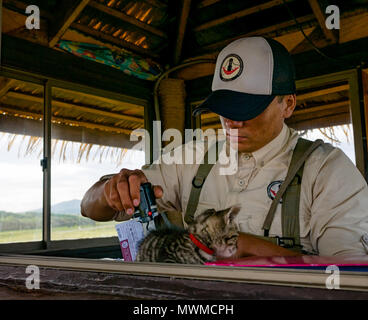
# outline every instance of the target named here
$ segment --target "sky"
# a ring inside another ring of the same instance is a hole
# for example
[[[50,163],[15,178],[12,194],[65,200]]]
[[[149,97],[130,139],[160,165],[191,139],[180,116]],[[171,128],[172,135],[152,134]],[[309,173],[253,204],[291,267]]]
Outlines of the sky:
[[[7,151],[8,137],[0,135],[0,210],[15,212],[22,212],[34,209],[42,208],[42,169],[40,165],[40,159],[37,153],[24,157],[22,153],[19,157],[18,152],[22,140],[19,135],[9,151]],[[123,167],[130,169],[140,168],[144,163],[144,152],[132,150],[126,154],[125,161],[119,166],[112,162],[110,158],[99,163],[99,158],[94,160],[82,161],[79,165],[72,161],[60,162],[58,156],[53,160],[52,165],[51,202],[52,205],[57,203],[74,199],[82,199],[84,194],[101,176],[111,173],[117,173]],[[79,146],[75,142],[74,147],[74,159]],[[21,150],[25,150],[26,143],[23,143]],[[91,155],[93,155],[95,150],[91,149]],[[38,147],[38,151],[43,150]]]
[[[14,142],[10,151],[7,150],[9,135],[0,133],[0,210],[12,212],[22,212],[34,209],[38,209],[42,207],[42,169],[40,165],[40,159],[37,152],[31,155],[24,157],[23,155],[28,139],[22,142],[22,137],[18,136]],[[111,173],[117,173],[122,168],[134,169],[139,168],[144,164],[145,157],[143,151],[130,150],[126,155],[122,164],[118,165],[109,157],[100,162],[98,156],[94,161],[92,155],[88,162],[84,160],[79,164],[69,160],[65,162],[61,161],[57,157],[52,161],[51,205],[61,202],[76,199],[82,199],[84,194],[101,176]],[[343,143],[335,145],[342,149],[355,164],[354,146],[352,135],[352,131],[350,128],[350,142],[347,141],[345,136],[341,130],[335,129],[336,137]],[[67,153],[69,158],[72,156],[75,160],[79,144],[74,143],[73,148],[70,143]],[[316,129],[305,137],[312,140],[322,138],[327,141]],[[94,155],[97,149],[93,148],[90,154]],[[42,150],[40,144],[38,151]],[[19,156],[19,150],[23,151]]]

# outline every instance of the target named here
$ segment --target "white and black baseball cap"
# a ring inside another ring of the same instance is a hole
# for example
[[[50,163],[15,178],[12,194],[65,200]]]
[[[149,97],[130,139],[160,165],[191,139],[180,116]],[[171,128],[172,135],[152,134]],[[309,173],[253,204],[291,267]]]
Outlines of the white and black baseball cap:
[[[295,82],[295,71],[291,56],[285,47],[278,42],[272,39],[261,37],[247,37],[236,40],[225,47],[218,55],[212,85],[212,94],[198,107],[193,111],[193,115],[197,115],[204,111],[211,111],[231,120],[244,121],[254,118],[263,112],[276,96],[296,93]]]

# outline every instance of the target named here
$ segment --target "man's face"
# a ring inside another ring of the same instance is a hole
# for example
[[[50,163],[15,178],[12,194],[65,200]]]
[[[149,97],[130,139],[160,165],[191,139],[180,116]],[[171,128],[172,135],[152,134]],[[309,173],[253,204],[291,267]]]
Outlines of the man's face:
[[[296,103],[295,95],[288,95],[283,98],[282,102],[279,102],[278,96],[269,105],[264,112],[263,112],[255,118],[245,121],[234,121],[220,116],[223,127],[226,131],[226,137],[232,143],[238,143],[238,152],[244,152],[251,153],[261,148],[278,136],[282,129],[284,121],[284,119],[290,117],[295,107]],[[230,129],[238,129],[237,135],[230,135]]]

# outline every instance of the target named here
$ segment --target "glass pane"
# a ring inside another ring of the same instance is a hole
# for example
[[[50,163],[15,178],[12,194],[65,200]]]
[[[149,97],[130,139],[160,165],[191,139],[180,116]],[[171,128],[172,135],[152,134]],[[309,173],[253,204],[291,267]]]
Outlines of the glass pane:
[[[299,131],[300,134],[307,139],[313,140],[320,139],[342,149],[355,165],[355,155],[353,127],[351,121],[351,114],[349,92],[349,84],[346,82],[337,82],[335,83],[328,83],[310,88],[298,90],[297,95],[297,106],[291,118],[286,121],[289,126]]]
[[[321,139],[326,142],[330,143],[335,146],[341,149],[350,159],[356,165],[355,155],[354,142],[353,130],[351,124],[344,124],[346,125],[333,126],[325,128],[321,128],[309,130],[306,132],[301,132],[304,138],[311,140]]]
[[[83,217],[80,212],[80,201],[85,193],[101,176],[112,173],[117,173],[122,167],[131,168],[138,168],[144,164],[145,158],[144,151],[131,150],[134,144],[129,141],[129,134],[132,130],[143,127],[143,107],[92,95],[59,88],[53,88],[52,113],[52,157],[51,180],[51,240],[88,238],[116,236],[115,222],[96,222],[88,218]]]
[[[42,233],[43,173],[40,164],[40,160],[43,156],[43,130],[42,125],[43,101],[43,87],[31,83],[0,77],[0,171],[1,175],[0,192],[0,243],[26,242],[42,240]]]

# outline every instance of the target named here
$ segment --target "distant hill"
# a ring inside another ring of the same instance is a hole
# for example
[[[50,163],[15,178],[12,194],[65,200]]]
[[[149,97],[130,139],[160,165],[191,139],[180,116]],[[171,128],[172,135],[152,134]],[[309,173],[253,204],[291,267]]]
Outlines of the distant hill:
[[[61,202],[53,205],[51,207],[51,213],[54,214],[63,214],[80,215],[80,206],[81,200],[75,199],[73,199],[73,200]],[[35,212],[42,212],[42,209],[37,209],[31,211]]]

